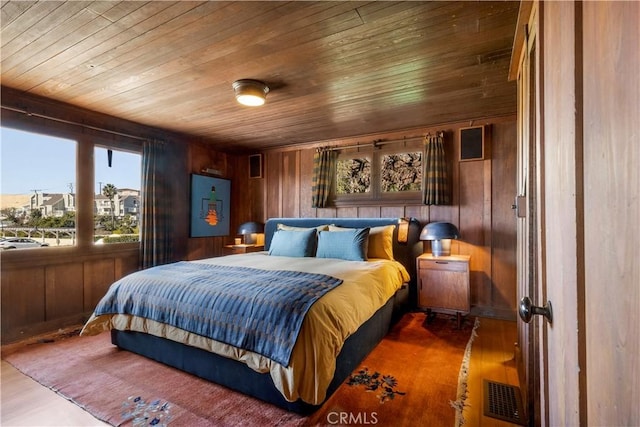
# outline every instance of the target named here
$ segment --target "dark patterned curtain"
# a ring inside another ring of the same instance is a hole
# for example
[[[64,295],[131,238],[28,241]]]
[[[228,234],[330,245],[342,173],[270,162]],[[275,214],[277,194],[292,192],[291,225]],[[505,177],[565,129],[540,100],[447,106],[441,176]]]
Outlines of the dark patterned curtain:
[[[142,269],[171,262],[170,214],[171,210],[171,202],[166,174],[168,163],[165,145],[162,141],[145,141],[143,147],[142,166],[141,223],[140,227],[141,233],[140,260]]]
[[[312,207],[317,208],[322,208],[327,206],[332,183],[334,179],[337,157],[337,152],[330,148],[318,148],[314,156],[314,162],[312,184]]]
[[[425,177],[424,200],[424,205],[445,205],[450,203],[450,195],[445,152],[444,149],[444,132],[439,132],[434,135],[427,135],[425,138]]]

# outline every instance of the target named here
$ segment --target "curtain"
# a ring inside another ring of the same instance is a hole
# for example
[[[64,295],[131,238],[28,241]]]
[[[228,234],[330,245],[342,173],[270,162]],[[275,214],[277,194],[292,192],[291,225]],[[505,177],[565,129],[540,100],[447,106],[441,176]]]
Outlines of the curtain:
[[[167,170],[168,162],[165,144],[161,141],[145,141],[143,145],[142,166],[141,222],[140,227],[141,235],[140,258],[141,268],[146,268],[171,262],[171,233],[170,224],[171,200],[167,178],[165,172]]]
[[[314,154],[312,186],[312,207],[317,208],[322,208],[327,206],[332,183],[334,179],[337,157],[337,152],[330,148],[326,147],[324,148],[318,148]]]
[[[425,138],[425,177],[424,200],[424,205],[445,205],[450,203],[449,186],[447,171],[446,158],[444,148],[444,132],[439,132],[434,135],[429,134]]]

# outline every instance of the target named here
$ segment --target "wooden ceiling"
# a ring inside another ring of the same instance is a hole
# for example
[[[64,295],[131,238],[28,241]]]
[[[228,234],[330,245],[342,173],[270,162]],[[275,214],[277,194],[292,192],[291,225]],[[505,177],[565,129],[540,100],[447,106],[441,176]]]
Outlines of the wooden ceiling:
[[[2,85],[143,124],[195,136],[223,150],[255,150],[370,134],[515,113],[516,109],[516,83],[507,81],[519,2],[452,1],[368,2],[325,1],[318,2],[64,1],[2,1],[1,57]],[[272,88],[263,107],[241,107],[235,100],[231,82],[245,77],[265,81]]]

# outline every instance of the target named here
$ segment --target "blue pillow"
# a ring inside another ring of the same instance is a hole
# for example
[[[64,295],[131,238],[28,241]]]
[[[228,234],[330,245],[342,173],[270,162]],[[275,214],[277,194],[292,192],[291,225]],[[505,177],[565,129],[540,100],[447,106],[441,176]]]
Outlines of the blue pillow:
[[[279,230],[273,235],[269,250],[269,255],[279,256],[300,257],[313,257],[315,252],[316,244],[316,228],[303,231],[295,231]]]
[[[354,229],[346,231],[337,232],[323,231],[319,232],[316,257],[321,258],[335,258],[347,260],[362,261],[367,261],[369,234],[370,228],[363,228],[361,229]]]

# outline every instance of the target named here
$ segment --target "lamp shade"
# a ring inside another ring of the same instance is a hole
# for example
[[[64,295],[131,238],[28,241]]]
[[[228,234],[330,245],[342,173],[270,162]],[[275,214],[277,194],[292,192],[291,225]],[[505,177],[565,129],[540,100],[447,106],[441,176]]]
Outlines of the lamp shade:
[[[269,87],[264,83],[256,80],[246,79],[242,79],[233,82],[232,86],[235,94],[236,100],[240,103],[246,106],[260,106],[264,104],[266,99],[266,95],[269,91]]]
[[[256,222],[245,222],[239,226],[237,233],[240,234],[244,235],[256,233],[263,233],[264,231],[264,224]]]
[[[433,222],[426,225],[422,230],[420,236],[420,240],[432,240],[453,239],[457,239],[459,236],[459,231],[455,225],[447,222]]]
[[[431,241],[432,255],[436,257],[443,256],[449,256],[451,248],[451,239],[457,239],[459,236],[459,231],[455,225],[447,222],[433,222],[426,225],[422,230],[420,236],[420,240],[427,240]]]

